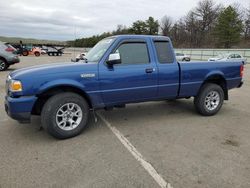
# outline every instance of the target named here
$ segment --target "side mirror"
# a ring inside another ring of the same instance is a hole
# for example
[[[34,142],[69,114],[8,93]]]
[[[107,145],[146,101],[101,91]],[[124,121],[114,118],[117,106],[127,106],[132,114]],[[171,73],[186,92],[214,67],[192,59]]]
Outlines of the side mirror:
[[[121,64],[121,60],[120,55],[119,53],[112,53],[114,54],[110,54],[108,59],[107,62],[108,65],[111,66],[115,64]]]

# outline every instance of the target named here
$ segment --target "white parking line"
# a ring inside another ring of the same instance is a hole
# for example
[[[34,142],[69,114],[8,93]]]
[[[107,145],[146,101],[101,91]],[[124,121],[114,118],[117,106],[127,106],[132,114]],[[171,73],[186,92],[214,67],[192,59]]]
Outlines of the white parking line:
[[[120,141],[135,158],[136,160],[140,162],[140,163],[149,174],[151,175],[161,188],[173,188],[170,183],[166,182],[161,176],[155,169],[142,155],[129,141],[122,133],[108,122],[101,114],[97,113],[97,114],[102,120],[106,125],[115,135]]]

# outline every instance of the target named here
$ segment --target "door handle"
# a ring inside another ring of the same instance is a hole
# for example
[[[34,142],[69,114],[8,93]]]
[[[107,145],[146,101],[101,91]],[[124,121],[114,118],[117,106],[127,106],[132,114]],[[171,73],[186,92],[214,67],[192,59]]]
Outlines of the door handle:
[[[145,71],[147,73],[151,73],[155,71],[155,68],[146,68]]]

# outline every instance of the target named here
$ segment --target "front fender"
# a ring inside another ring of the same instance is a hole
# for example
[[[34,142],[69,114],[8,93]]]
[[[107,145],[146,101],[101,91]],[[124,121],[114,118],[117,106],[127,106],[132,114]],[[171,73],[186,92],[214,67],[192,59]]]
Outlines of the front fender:
[[[38,95],[50,89],[61,86],[68,86],[75,87],[83,91],[85,90],[85,85],[78,82],[74,80],[70,79],[57,79],[59,80],[54,80],[46,83],[40,86],[42,87],[38,88],[38,92],[37,93]]]
[[[42,85],[38,89],[36,93],[36,95],[39,95],[51,89],[62,86],[67,86],[75,88],[80,90],[88,99],[92,105],[93,108],[102,108],[104,105],[100,92],[89,92],[87,87],[84,83],[76,81],[77,80],[67,79],[59,79],[51,81],[50,81]]]

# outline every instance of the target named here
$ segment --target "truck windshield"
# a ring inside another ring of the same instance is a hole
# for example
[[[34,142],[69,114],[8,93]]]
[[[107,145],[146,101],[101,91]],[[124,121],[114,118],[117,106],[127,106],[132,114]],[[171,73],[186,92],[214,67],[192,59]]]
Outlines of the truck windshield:
[[[85,56],[87,61],[90,62],[98,62],[104,54],[106,51],[110,46],[114,40],[114,38],[108,38],[104,39],[99,42],[88,52],[86,56]]]

